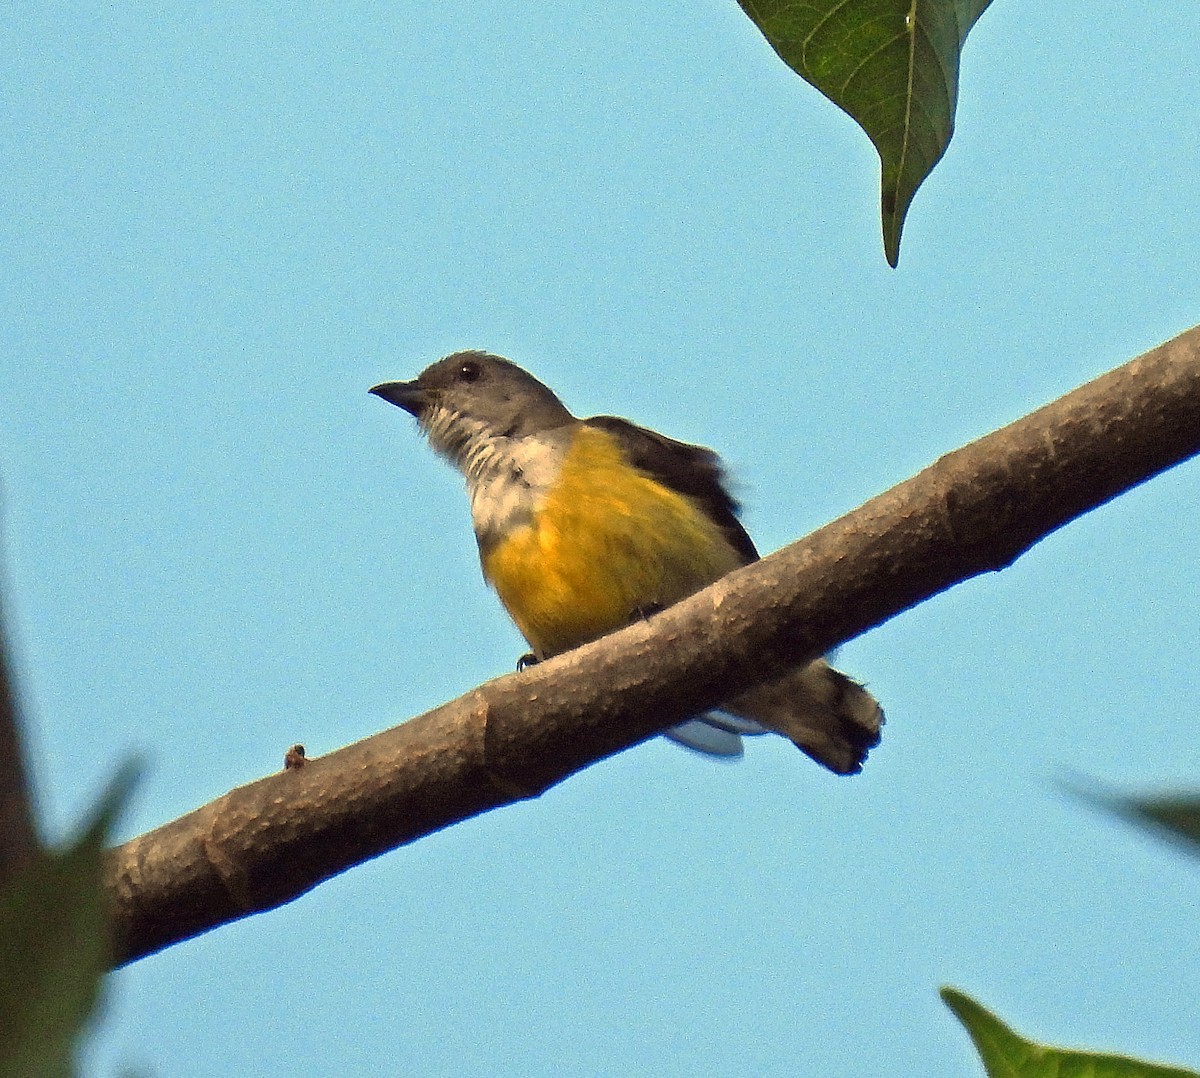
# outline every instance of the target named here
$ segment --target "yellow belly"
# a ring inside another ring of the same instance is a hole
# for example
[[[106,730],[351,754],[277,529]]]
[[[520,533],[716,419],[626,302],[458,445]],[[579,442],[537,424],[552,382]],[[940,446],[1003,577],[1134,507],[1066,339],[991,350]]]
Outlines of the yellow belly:
[[[722,576],[743,562],[718,527],[691,501],[629,467],[616,442],[604,431],[584,428],[578,432],[555,487],[528,524],[516,528],[482,555],[484,573],[530,646],[541,656],[555,655],[626,625],[637,611],[670,605]]]

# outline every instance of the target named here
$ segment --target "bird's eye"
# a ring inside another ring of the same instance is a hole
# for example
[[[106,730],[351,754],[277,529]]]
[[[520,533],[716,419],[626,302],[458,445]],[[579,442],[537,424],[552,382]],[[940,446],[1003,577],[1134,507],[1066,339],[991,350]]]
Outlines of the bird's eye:
[[[457,374],[459,382],[472,383],[478,380],[482,373],[482,368],[478,363],[472,360],[467,360],[462,363],[459,368]]]

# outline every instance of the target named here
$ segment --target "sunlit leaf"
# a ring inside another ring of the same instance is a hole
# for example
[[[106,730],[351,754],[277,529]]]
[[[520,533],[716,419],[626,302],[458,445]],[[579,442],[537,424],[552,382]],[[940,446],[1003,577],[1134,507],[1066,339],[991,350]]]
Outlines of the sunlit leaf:
[[[892,267],[897,264],[903,222],[915,192],[945,151],[952,135],[958,90],[960,55],[964,39],[991,0],[738,0],[783,61],[857,121],[873,142],[881,159],[881,204],[885,254]]]
[[[953,988],[945,987],[940,995],[967,1030],[975,1044],[989,1078],[1200,1078],[1194,1071],[1135,1060],[1126,1057],[1048,1047],[1022,1038],[981,1005]]]

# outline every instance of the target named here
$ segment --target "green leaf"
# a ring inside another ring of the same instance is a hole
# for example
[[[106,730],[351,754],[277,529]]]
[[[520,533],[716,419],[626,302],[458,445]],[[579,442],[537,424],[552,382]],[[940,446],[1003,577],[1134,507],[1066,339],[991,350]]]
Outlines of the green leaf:
[[[1051,1048],[1022,1038],[977,1002],[950,987],[943,987],[940,995],[969,1033],[983,1062],[988,1078],[1200,1078],[1194,1071],[1149,1063],[1119,1056]]]
[[[897,266],[902,225],[916,190],[944,153],[953,132],[961,50],[965,37],[991,0],[738,0],[783,61],[857,121],[875,145],[882,163],[881,203],[885,254],[890,265]]]
[[[102,975],[108,966],[110,954],[101,881],[103,847],[116,817],[128,797],[137,769],[127,764],[114,779],[76,841],[63,850],[43,851],[0,895],[0,1078],[57,1078],[74,1074],[72,1055],[78,1035],[99,1001]]]
[[[1163,829],[1172,837],[1180,840],[1192,854],[1200,855],[1200,795],[1162,796],[1115,799],[1114,808],[1138,822]]]
[[[1112,791],[1089,779],[1071,776],[1061,784],[1071,794],[1089,803],[1121,816],[1175,841],[1177,845],[1192,855],[1200,855],[1200,794],[1192,793],[1162,794],[1146,796],[1127,796]]]

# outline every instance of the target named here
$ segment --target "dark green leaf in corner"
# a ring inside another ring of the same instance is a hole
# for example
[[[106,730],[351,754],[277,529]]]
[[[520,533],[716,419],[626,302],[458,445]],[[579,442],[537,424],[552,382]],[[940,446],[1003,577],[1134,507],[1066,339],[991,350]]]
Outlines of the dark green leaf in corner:
[[[968,32],[992,0],[738,0],[778,54],[793,69],[857,121],[873,142],[881,158],[882,184],[881,203],[885,254],[890,265],[897,266],[903,221],[916,190],[944,153],[953,132],[961,49]]]
[[[105,841],[135,779],[135,768],[127,765],[114,780],[79,837],[69,848],[43,852],[0,895],[0,1078],[59,1078],[73,1074],[73,1055],[77,1038],[98,1002],[102,978],[110,959],[101,886],[102,858]]]
[[[952,988],[947,987],[940,990],[943,1000],[968,1031],[983,1062],[988,1078],[1200,1078],[1195,1071],[1144,1062],[1124,1057],[1048,1047],[1022,1038],[977,1002]]]

